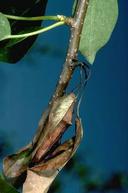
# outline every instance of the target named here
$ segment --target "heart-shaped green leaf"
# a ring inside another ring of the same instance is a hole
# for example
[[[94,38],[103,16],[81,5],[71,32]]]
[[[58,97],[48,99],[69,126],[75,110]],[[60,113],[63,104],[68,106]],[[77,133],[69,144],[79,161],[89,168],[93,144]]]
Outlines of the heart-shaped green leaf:
[[[111,35],[116,23],[118,15],[118,4],[117,0],[90,0],[85,19],[81,37],[80,45],[79,49],[84,56],[85,56],[88,61],[88,62],[92,64],[94,62],[97,51],[105,45],[108,41]]]
[[[7,18],[1,13],[0,14],[0,40],[1,40],[12,33],[11,32],[10,24]]]

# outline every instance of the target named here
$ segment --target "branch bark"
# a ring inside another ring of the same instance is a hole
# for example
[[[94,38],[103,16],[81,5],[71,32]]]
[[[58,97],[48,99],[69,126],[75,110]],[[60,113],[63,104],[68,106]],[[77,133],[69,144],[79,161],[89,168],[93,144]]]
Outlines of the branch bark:
[[[59,78],[59,80],[57,84],[55,92],[52,98],[52,103],[53,103],[55,99],[60,97],[63,96],[71,78],[73,73],[76,66],[74,62],[73,61],[77,59],[78,51],[80,40],[83,24],[84,20],[87,10],[89,2],[89,0],[79,0],[77,4],[77,6],[75,14],[73,18],[72,17],[71,28],[71,32],[69,41],[69,45],[68,49],[67,54],[63,68]]]

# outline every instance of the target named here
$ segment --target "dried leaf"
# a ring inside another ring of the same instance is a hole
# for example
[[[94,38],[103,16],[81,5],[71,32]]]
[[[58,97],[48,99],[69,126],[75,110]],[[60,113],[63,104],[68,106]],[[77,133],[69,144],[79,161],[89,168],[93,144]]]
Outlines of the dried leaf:
[[[47,193],[47,192],[49,188],[49,187],[55,178],[58,173],[57,170],[52,176],[48,177],[43,176],[36,173],[30,170],[28,170],[27,173],[27,177],[26,181],[23,186],[23,193]]]
[[[53,158],[49,160],[45,163],[40,164],[34,167],[33,167],[27,171],[27,177],[25,182],[23,186],[23,193],[36,193],[34,192],[42,193],[46,193],[48,190],[51,184],[59,172],[59,169],[61,169],[65,163],[69,158],[71,154],[71,151],[73,147],[73,142],[71,139],[64,144],[60,146],[62,147],[57,150],[56,153],[63,149],[64,152],[59,155],[58,155]]]
[[[51,148],[59,139],[60,137],[68,127],[71,123],[72,119],[73,106],[74,107],[75,96],[72,92],[70,95],[62,97],[61,98],[56,100],[50,112],[49,117],[47,124],[45,128],[45,132],[42,132],[42,135],[41,135],[36,148],[34,152],[33,153],[33,162],[39,162]]]
[[[44,161],[38,164],[31,168],[31,170],[35,171],[36,172],[45,172],[46,176],[48,171],[49,174],[49,171],[54,171],[59,170],[66,164],[69,159],[72,153],[72,152],[74,145],[74,141],[75,140],[72,139],[68,140],[68,141],[61,145],[52,153],[51,158],[46,161]]]
[[[71,93],[71,94],[64,96],[56,100],[55,103],[54,103],[49,116],[49,122],[53,123],[52,124],[53,129],[52,127],[53,131],[54,129],[60,122],[66,114],[69,109],[74,102],[76,98],[74,94],[75,93]]]
[[[71,123],[73,107],[73,103],[75,99],[75,98],[74,94],[70,94],[70,95],[63,97],[59,100],[57,100],[51,109],[49,116],[49,118],[48,115],[49,111],[49,109],[46,110],[39,124],[39,129],[34,139],[34,146],[37,145],[36,151],[36,158],[32,164],[34,163],[35,166],[35,161],[40,160],[44,154],[48,152],[50,149],[56,142],[62,134],[67,128]],[[18,185],[19,178],[22,179],[22,176],[24,177],[29,164],[31,164],[31,162],[33,147],[31,143],[30,145],[29,145],[22,149],[17,153],[9,156],[4,159],[4,174],[10,183],[16,186],[20,185],[19,183]],[[45,127],[45,123],[48,116],[48,119],[48,121]],[[43,137],[43,139],[41,142],[41,137]],[[36,144],[38,140],[39,138],[39,140],[38,144]]]
[[[33,140],[33,144],[34,146],[37,142],[41,134],[41,132],[45,132],[44,129],[45,131],[44,125],[45,127],[46,120],[47,120],[50,108],[48,107],[44,112],[42,115],[40,120],[39,123],[36,133],[36,135],[35,135]]]
[[[74,137],[66,141],[62,144],[61,144],[51,153],[50,157],[47,158],[50,159],[56,157],[56,156],[61,154],[62,152],[67,151],[69,150],[67,149],[72,149],[74,146]]]
[[[69,160],[72,157],[79,145],[82,137],[83,135],[83,131],[81,121],[78,117],[76,120],[76,133],[75,137],[72,138],[56,148],[56,149],[52,154],[53,157],[47,161],[39,164],[35,166],[28,170],[27,174],[27,178],[23,186],[23,193],[36,193],[34,192],[43,193],[47,193],[51,184],[59,172]]]
[[[75,126],[76,132],[75,130],[76,134],[75,138],[74,147],[72,152],[72,156],[73,156],[77,149],[78,148],[83,136],[83,128],[81,119],[78,117],[77,117],[75,121]]]
[[[52,182],[55,178],[58,173],[70,159],[72,157],[80,143],[82,136],[83,130],[82,132],[82,127],[81,122],[79,118],[76,119],[76,135],[62,144],[58,144],[54,149],[53,147],[58,141],[63,133],[68,127],[72,121],[72,116],[75,100],[76,99],[74,94],[70,94],[70,95],[63,97],[55,103],[51,109],[48,119],[46,113],[40,124],[41,127],[42,125],[43,131],[40,126],[40,129],[35,139],[35,142],[38,141],[38,137],[40,136],[38,144],[34,143],[39,147],[36,150],[34,156],[36,156],[32,159],[33,148],[32,144],[29,145],[21,150],[16,154],[7,157],[4,161],[4,171],[5,175],[12,183],[17,185],[17,182],[19,179],[22,180],[22,175],[27,172],[27,177],[25,182],[23,186],[23,193],[36,193],[34,192],[42,193],[46,193],[48,190]],[[47,125],[45,122],[47,118]],[[44,156],[43,158],[42,160],[42,156]]]
[[[9,156],[6,157],[3,162],[3,171],[6,178],[10,183],[16,186],[19,186],[22,181],[24,177],[24,172],[26,171],[31,158],[31,147],[32,147],[30,143],[29,145],[24,148],[15,154],[13,154]]]

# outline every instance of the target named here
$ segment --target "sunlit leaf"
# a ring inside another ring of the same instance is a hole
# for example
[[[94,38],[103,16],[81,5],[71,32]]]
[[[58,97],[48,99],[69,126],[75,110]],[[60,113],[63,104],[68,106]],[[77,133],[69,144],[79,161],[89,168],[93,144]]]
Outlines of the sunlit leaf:
[[[96,54],[100,48],[102,48],[108,41],[112,33],[114,28],[117,21],[118,13],[118,4],[117,0],[90,0],[85,19],[81,37],[80,45],[79,49],[84,56],[85,56],[88,61],[88,62],[92,64],[94,62]]]
[[[1,13],[0,14],[0,40],[6,37],[11,34],[11,31],[10,24],[7,18]]]

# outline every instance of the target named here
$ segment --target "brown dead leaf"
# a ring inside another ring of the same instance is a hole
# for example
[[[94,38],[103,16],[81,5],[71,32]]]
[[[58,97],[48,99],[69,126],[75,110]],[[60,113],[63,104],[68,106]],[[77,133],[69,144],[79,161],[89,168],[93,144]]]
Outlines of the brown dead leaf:
[[[47,120],[50,109],[50,107],[48,107],[43,113],[41,118],[39,122],[37,130],[33,140],[33,144],[34,146],[37,142],[42,132],[45,132],[45,127],[44,127]]]
[[[83,137],[83,128],[81,119],[78,117],[77,117],[75,121],[75,130],[76,134],[75,138],[74,147],[72,152],[72,156],[73,156],[79,146],[81,141]]]
[[[20,184],[24,179],[24,172],[26,171],[31,158],[31,150],[32,146],[30,143],[29,145],[23,148],[18,152],[16,154],[12,154],[12,155],[6,157],[3,162],[3,171],[6,178],[10,183],[16,186],[19,186]]]
[[[49,109],[49,108],[44,112],[39,124],[39,127],[37,133],[34,138],[33,143],[34,144],[30,144],[15,154],[9,156],[4,159],[3,167],[3,171],[5,176],[10,183],[17,186],[17,182],[23,177],[21,177],[26,171],[28,166],[31,162],[32,155],[36,154],[35,155],[35,160],[33,161],[40,161],[40,160],[44,154],[48,152],[52,146],[56,143],[59,138],[71,123],[73,107],[73,104],[75,100],[75,95],[72,93],[68,95],[60,98],[61,99],[56,100],[51,109],[51,112]],[[32,154],[34,146],[36,145],[37,147],[33,154]],[[49,116],[48,115],[49,111],[50,111]]]
[[[61,145],[52,153],[51,158],[49,158],[49,159],[38,164],[31,168],[31,170],[38,172],[48,171],[55,170],[60,170],[67,161],[69,158],[72,152],[72,151],[74,144],[73,139],[71,139],[65,142],[65,143]]]
[[[83,133],[81,121],[78,117],[76,120],[76,131],[75,136],[68,140],[62,144],[58,143],[62,135],[71,124],[72,122],[72,117],[74,105],[76,98],[72,92],[71,94],[62,97],[56,100],[51,109],[45,112],[41,120],[39,125],[39,129],[34,139],[34,150],[32,144],[30,144],[21,150],[16,154],[7,157],[4,161],[4,173],[8,180],[14,185],[18,186],[17,182],[23,181],[25,179],[21,177],[27,173],[27,177],[25,182],[23,186],[23,193],[46,193],[48,190],[52,182],[55,178],[58,173],[70,159],[73,155],[78,147],[80,143]],[[50,112],[48,117],[48,111]]]
[[[38,164],[37,164],[33,167],[30,169],[37,172],[41,171],[50,170],[60,170],[69,160],[74,154],[76,151],[78,147],[83,136],[83,130],[81,121],[78,117],[77,119],[76,117],[75,126],[76,133],[74,137],[68,140],[62,144],[57,147],[50,155],[46,160],[44,160]]]
[[[46,154],[51,148],[59,139],[71,123],[72,119],[72,114],[75,100],[75,96],[72,92],[70,95],[64,96],[59,99],[56,100],[50,112],[48,122],[45,129],[46,133],[42,132],[42,135],[41,135],[35,150],[34,149],[33,156],[33,163],[36,163],[40,161]]]
[[[73,148],[73,142],[74,141],[70,140],[68,141],[59,147],[58,148],[58,149],[54,155],[55,157],[54,157],[46,162],[47,163],[43,163],[29,169],[28,169],[27,173],[27,177],[25,182],[23,186],[23,193],[37,193],[35,192],[42,193],[47,193],[48,190],[53,181],[59,172],[59,170],[68,158],[71,153],[71,149]],[[61,154],[57,156],[55,156],[57,152]],[[63,153],[60,153],[62,151],[63,149]],[[70,152],[69,150],[70,148]]]
[[[52,152],[51,158],[29,169],[27,173],[27,178],[23,186],[23,193],[34,193],[38,192],[39,193],[47,193],[48,190],[53,181],[59,172],[70,159],[72,157],[79,145],[82,137],[83,135],[83,131],[81,121],[79,118],[76,118],[76,132],[75,136],[59,146]]]
[[[54,174],[49,177],[43,176],[44,175],[39,175],[39,174],[30,170],[28,170],[27,173],[27,177],[25,182],[23,186],[23,193],[47,193],[48,190],[51,184],[57,175],[58,173],[58,171],[54,172]]]
[[[73,147],[73,140],[70,140],[68,141],[59,147],[58,148],[58,149],[54,155],[56,157],[54,157],[46,162],[47,163],[41,163],[38,165],[29,169],[28,169],[27,173],[27,177],[25,182],[23,186],[23,193],[37,193],[35,192],[42,193],[47,193],[48,190],[51,184],[59,172],[59,171],[65,163],[69,158],[70,154],[71,156],[71,151]],[[56,155],[56,153],[61,153],[58,155]],[[63,149],[63,153],[61,152]]]

